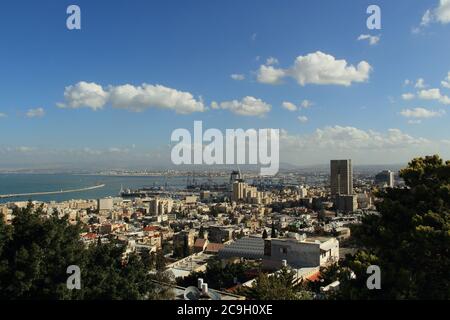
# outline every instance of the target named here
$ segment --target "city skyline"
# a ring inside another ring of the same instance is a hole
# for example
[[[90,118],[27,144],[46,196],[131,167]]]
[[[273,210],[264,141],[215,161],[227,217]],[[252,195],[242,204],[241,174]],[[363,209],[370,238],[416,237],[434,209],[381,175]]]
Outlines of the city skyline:
[[[352,159],[355,165],[379,165],[404,164],[412,158],[428,154],[439,154],[450,159],[450,132],[447,109],[450,104],[450,63],[447,57],[450,45],[445,39],[450,35],[450,0],[376,2],[381,9],[381,30],[369,30],[366,25],[368,1],[351,4],[322,1],[315,3],[299,1],[249,1],[234,3],[198,1],[194,3],[129,1],[126,12],[120,2],[104,4],[77,0],[81,10],[82,30],[67,30],[65,24],[67,3],[26,3],[28,10],[24,11],[22,1],[5,4],[0,20],[0,33],[5,49],[0,52],[0,85],[2,89],[0,104],[0,169],[62,167],[66,168],[165,167],[170,161],[170,134],[177,128],[193,129],[194,120],[202,120],[206,128],[280,128],[280,163],[301,166],[325,164],[331,159]]]

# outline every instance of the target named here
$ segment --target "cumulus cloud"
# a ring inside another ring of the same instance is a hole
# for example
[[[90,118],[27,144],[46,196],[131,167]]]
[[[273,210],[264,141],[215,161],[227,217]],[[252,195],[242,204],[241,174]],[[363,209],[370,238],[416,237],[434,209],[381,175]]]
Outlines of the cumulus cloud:
[[[432,100],[436,100],[440,99],[441,95],[440,91],[438,88],[434,88],[434,89],[423,90],[419,91],[418,95],[421,99]]]
[[[57,106],[61,108],[77,108],[86,107],[90,108],[94,110],[102,109],[108,100],[108,93],[99,85],[95,83],[90,83],[82,81],[74,85],[66,86],[64,93],[65,103],[58,103]]]
[[[45,112],[43,108],[39,107],[40,108],[30,109],[26,112],[26,117],[30,118],[34,118],[43,117],[45,114]]]
[[[405,100],[411,100],[415,98],[415,94],[411,93],[404,93],[406,94],[402,94],[402,99]]]
[[[314,84],[329,84],[349,86],[354,82],[364,82],[369,78],[369,74],[372,68],[367,62],[362,61],[355,67],[352,65],[348,65],[345,60],[336,60],[333,56],[318,51],[318,52],[309,54],[305,56],[299,56],[296,60],[292,72],[293,76],[299,84],[303,86],[309,83]]]
[[[418,92],[418,96],[420,99],[429,100],[435,100],[443,104],[448,105],[450,104],[450,97],[447,96],[442,94],[439,88],[434,88],[426,90],[422,90]]]
[[[450,71],[449,71],[446,78],[441,82],[442,87],[450,89]]]
[[[271,105],[266,103],[260,99],[254,97],[246,96],[240,101],[236,100],[221,102],[222,103],[213,102],[211,105],[212,109],[221,109],[228,110],[235,114],[245,116],[263,116],[271,110]]]
[[[76,108],[87,107],[95,110],[102,109],[108,102],[114,107],[139,112],[149,108],[154,108],[169,109],[181,114],[186,114],[194,112],[201,112],[205,110],[203,102],[194,98],[191,93],[180,91],[160,85],[143,84],[140,86],[135,86],[128,84],[116,86],[110,86],[105,89],[102,86],[95,83],[80,82],[76,84],[66,87],[64,95],[65,99],[65,103],[59,103],[57,107],[66,108]]]
[[[409,109],[404,109],[399,113],[403,116],[407,118],[425,119],[430,118],[440,117],[444,115],[445,115],[446,112],[444,110],[440,110],[436,111],[430,110],[424,108],[418,107],[419,108]]]
[[[293,78],[297,81],[299,85],[304,86],[308,84],[329,85],[336,85],[349,86],[355,82],[363,82],[368,80],[372,67],[365,61],[359,62],[357,66],[349,65],[346,60],[338,60],[331,55],[319,51],[308,54],[305,56],[298,56],[295,61],[293,66],[287,70],[275,68],[273,66],[261,65],[257,73],[257,80],[262,83],[271,84],[278,84],[283,78],[288,76]]]
[[[282,103],[282,107],[286,109],[287,110],[292,111],[292,112],[297,110],[297,106],[294,104],[290,102],[285,101],[285,102]]]
[[[375,45],[379,42],[381,37],[379,36],[372,36],[368,34],[362,34],[356,39],[359,41],[364,40],[368,40],[368,41],[371,46]]]
[[[439,0],[437,7],[431,8],[426,10],[421,19],[420,26],[413,29],[413,33],[421,33],[422,29],[428,26],[432,23],[437,23],[446,24],[450,23],[450,0]]]
[[[261,83],[270,84],[278,84],[280,83],[282,78],[286,77],[286,73],[284,70],[275,68],[273,66],[261,65],[257,73],[257,81]]]
[[[111,86],[109,89],[109,100],[113,107],[139,112],[149,108],[157,108],[174,110],[176,113],[185,114],[196,112],[203,112],[205,109],[203,102],[200,100],[196,100],[191,93],[180,91],[160,85],[154,85],[144,84],[140,86],[135,86],[127,84],[120,86]]]
[[[231,79],[238,81],[246,80],[245,79],[245,75],[241,74],[231,74]]]

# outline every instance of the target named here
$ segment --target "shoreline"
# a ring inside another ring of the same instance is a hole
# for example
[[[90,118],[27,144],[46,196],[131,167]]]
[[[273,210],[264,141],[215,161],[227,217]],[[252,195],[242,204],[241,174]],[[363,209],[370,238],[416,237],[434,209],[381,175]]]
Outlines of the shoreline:
[[[62,194],[69,193],[82,192],[102,188],[106,186],[106,184],[100,184],[98,185],[76,189],[72,189],[55,191],[39,192],[26,193],[14,194],[8,194],[0,195],[0,199],[12,198],[21,197],[36,196],[45,195],[49,195]]]

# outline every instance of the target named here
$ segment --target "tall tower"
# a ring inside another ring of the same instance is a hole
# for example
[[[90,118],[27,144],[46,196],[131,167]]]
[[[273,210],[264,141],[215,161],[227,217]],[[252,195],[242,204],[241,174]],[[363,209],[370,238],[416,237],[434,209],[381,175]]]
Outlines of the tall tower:
[[[331,195],[349,195],[353,194],[353,173],[352,164],[350,158],[345,160],[330,160],[331,182]]]

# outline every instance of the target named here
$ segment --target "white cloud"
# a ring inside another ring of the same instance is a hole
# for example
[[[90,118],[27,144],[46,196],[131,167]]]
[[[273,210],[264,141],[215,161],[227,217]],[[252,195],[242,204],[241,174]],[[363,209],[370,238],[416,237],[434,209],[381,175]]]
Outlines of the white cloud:
[[[298,107],[294,104],[290,102],[283,102],[282,107],[290,111],[295,111],[301,108],[306,109],[314,105],[313,101],[307,100],[306,99],[302,101]]]
[[[40,108],[30,109],[26,112],[26,117],[30,118],[34,118],[43,117],[45,114],[45,112],[43,108],[39,107]]]
[[[440,0],[439,6],[435,9],[434,14],[437,21],[443,24],[445,24],[450,23],[450,0]]]
[[[399,129],[390,129],[383,133],[371,130],[364,130],[354,127],[349,126],[345,127],[336,125],[327,127],[320,129],[316,129],[315,132],[309,135],[298,135],[300,136],[289,135],[286,131],[282,131],[280,137],[283,147],[292,150],[305,150],[309,149],[314,150],[322,149],[327,150],[338,150],[345,149],[350,151],[365,150],[379,150],[385,152],[389,149],[402,149],[411,146],[415,146],[427,143],[430,141],[423,138],[416,138],[404,133]]]
[[[272,66],[261,65],[257,73],[257,81],[261,83],[270,84],[278,84],[280,83],[282,78],[286,77],[286,73],[284,70],[275,68]]]
[[[268,66],[262,65],[258,72],[258,82],[273,84],[279,83],[282,78],[289,76],[293,78],[303,87],[307,84],[330,85],[338,85],[349,86],[354,82],[363,82],[368,80],[372,67],[366,61],[362,61],[356,66],[350,65],[344,60],[337,60],[331,55],[319,51],[303,56],[298,56],[295,61],[293,66],[289,70],[278,69]]]
[[[271,110],[271,105],[266,103],[260,99],[255,98],[250,96],[245,96],[241,101],[235,100],[231,101],[227,101],[219,103],[213,102],[211,105],[212,109],[225,109],[230,111],[238,115],[247,116],[263,116]]]
[[[251,36],[251,40],[254,41],[255,41],[257,37],[257,33],[253,33]]]
[[[422,120],[414,119],[416,120],[408,120],[407,123],[410,124],[415,125],[417,124],[421,124],[422,122]]]
[[[298,119],[300,123],[306,123],[308,120],[309,119],[305,116],[299,116]]]
[[[108,93],[99,85],[95,83],[90,83],[82,81],[74,85],[66,86],[64,93],[65,103],[58,103],[57,106],[61,108],[77,108],[86,107],[90,108],[94,110],[102,109],[108,100]]]
[[[415,94],[411,93],[404,93],[406,94],[402,94],[402,99],[405,100],[411,100],[415,98]]]
[[[437,23],[446,24],[450,23],[450,0],[439,0],[438,6],[434,8],[427,9],[423,15],[419,27],[413,28],[413,33],[420,33],[422,29],[428,26],[432,23],[436,22]]]
[[[287,110],[292,111],[296,111],[298,109],[296,105],[290,102],[283,102],[281,106]]]
[[[447,75],[446,79],[444,79],[441,83],[442,87],[450,89],[450,70]]]
[[[363,61],[359,63],[356,67],[347,64],[346,60],[336,60],[333,56],[318,51],[318,52],[309,54],[305,56],[298,56],[291,71],[293,76],[301,86],[303,86],[309,83],[322,85],[327,84],[349,86],[354,82],[364,82],[369,78],[369,74],[372,68],[367,62]]]
[[[419,91],[418,95],[421,99],[432,100],[439,100],[441,96],[440,90],[438,88],[434,88],[434,89],[423,90]]]
[[[240,81],[245,80],[245,75],[241,74],[233,74],[230,76],[233,80]]]
[[[141,86],[126,85],[111,87],[109,89],[109,100],[113,107],[139,112],[149,108],[157,108],[174,110],[176,113],[183,114],[188,114],[194,112],[203,112],[205,109],[203,102],[200,100],[196,100],[191,93],[180,91],[160,85],[152,85],[143,83]]]
[[[196,100],[191,93],[180,91],[160,85],[143,84],[140,86],[135,86],[128,84],[117,86],[110,86],[105,90],[102,86],[95,83],[80,82],[75,85],[66,87],[64,95],[65,99],[65,103],[59,103],[57,107],[68,108],[76,108],[87,107],[96,110],[101,109],[109,102],[113,107],[125,109],[138,112],[150,108],[155,108],[170,109],[182,114],[186,114],[194,112],[201,112],[205,110],[204,103],[200,100]]]
[[[403,86],[407,86],[411,84],[412,83],[411,80],[407,79],[406,79],[403,84]]]
[[[439,87],[426,90],[422,90],[418,92],[418,97],[425,100],[435,100],[443,104],[448,105],[450,104],[450,98],[446,95],[441,94]]]
[[[400,112],[401,115],[407,118],[425,119],[439,117],[443,116],[446,112],[444,110],[434,111],[419,107],[420,108],[409,109],[405,109]]]
[[[422,78],[418,78],[420,79],[417,79],[415,86],[415,88],[422,89],[426,87],[427,85],[426,86],[424,79]]]
[[[300,105],[301,105],[301,107],[306,109],[314,105],[314,103],[312,101],[308,100],[306,100],[306,99],[302,101]]]
[[[0,113],[0,118],[4,118],[8,116],[4,113]]]
[[[369,44],[372,46],[377,44],[380,40],[380,36],[372,36],[368,34],[362,34],[356,39],[359,41],[364,40],[368,40]]]

